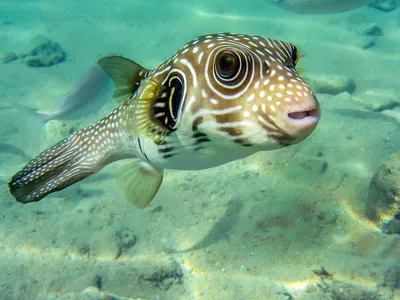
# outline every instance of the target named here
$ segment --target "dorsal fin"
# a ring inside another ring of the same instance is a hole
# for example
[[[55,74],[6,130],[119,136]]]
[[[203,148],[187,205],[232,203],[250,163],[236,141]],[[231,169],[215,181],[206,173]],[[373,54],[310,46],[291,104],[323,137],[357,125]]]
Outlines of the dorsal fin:
[[[99,59],[98,64],[109,77],[113,80],[115,87],[113,97],[116,101],[121,102],[125,100],[135,92],[139,86],[141,81],[147,76],[149,70],[143,67],[131,60],[127,58],[120,56],[113,55],[109,56],[106,56]]]

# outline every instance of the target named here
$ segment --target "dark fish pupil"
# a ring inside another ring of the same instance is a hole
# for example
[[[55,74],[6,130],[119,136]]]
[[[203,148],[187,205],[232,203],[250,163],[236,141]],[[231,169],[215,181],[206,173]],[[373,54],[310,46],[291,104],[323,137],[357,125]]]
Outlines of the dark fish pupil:
[[[231,70],[233,65],[233,58],[230,56],[224,56],[221,58],[220,65],[220,69],[225,72]]]
[[[235,55],[229,52],[225,52],[227,53],[222,53],[219,57],[217,63],[217,70],[220,76],[225,78],[229,78],[234,76],[238,70],[238,63],[235,57]]]
[[[296,66],[298,62],[300,57],[299,58],[299,53],[296,47],[294,47],[292,55],[293,55],[293,62],[294,66]]]

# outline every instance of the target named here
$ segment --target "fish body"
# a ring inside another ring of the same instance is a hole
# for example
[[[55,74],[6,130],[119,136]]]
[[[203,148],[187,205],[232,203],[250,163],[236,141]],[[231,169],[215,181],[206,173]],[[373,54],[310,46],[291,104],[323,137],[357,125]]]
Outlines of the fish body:
[[[286,42],[255,36],[239,34],[221,33],[198,37],[182,47],[171,57],[154,70],[145,69],[129,59],[119,56],[108,56],[99,60],[98,64],[115,84],[114,98],[121,99],[122,103],[110,114],[95,124],[80,130],[36,157],[11,179],[9,186],[12,195],[19,201],[25,203],[40,200],[48,194],[66,187],[94,173],[113,161],[129,158],[134,159],[118,172],[117,179],[128,199],[137,207],[146,207],[154,197],[162,181],[164,169],[187,170],[198,170],[213,167],[243,158],[259,151],[273,150],[298,143],[310,135],[317,125],[320,115],[319,105],[313,91],[299,76],[295,68],[299,55],[295,46]]]
[[[348,11],[365,5],[373,1],[370,0],[267,0],[268,3],[274,4],[285,9],[295,13],[302,14],[323,14],[336,13]]]
[[[92,113],[94,110],[94,101],[104,93],[107,87],[111,82],[109,78],[105,73],[100,66],[96,64],[84,75],[68,93],[64,99],[60,104],[53,112],[45,113],[40,113],[41,119],[45,122],[55,119],[71,119],[71,115],[79,111],[85,106],[90,106]]]
[[[73,120],[88,116],[90,114],[95,112],[101,108],[105,103],[105,95],[112,85],[112,81],[110,79],[100,66],[96,64],[83,76],[67,94],[60,104],[56,107],[54,111],[48,112],[41,112],[24,106],[18,103],[13,104],[21,111],[30,115],[34,115],[36,118],[40,119],[42,123],[57,119],[60,120]]]

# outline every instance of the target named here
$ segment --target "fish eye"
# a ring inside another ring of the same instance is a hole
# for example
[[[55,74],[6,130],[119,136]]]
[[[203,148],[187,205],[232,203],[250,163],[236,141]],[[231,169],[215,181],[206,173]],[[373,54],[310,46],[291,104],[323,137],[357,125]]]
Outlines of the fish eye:
[[[222,51],[218,56],[216,60],[216,70],[219,76],[223,78],[224,79],[231,79],[238,73],[240,66],[239,56],[231,51]]]
[[[296,66],[299,61],[300,57],[300,54],[297,48],[294,45],[293,53],[292,51],[294,65]]]

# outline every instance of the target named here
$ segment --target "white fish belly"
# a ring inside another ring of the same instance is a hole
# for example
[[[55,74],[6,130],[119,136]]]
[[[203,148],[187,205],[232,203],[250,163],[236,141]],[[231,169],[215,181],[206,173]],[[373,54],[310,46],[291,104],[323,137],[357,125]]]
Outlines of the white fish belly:
[[[173,156],[169,157],[165,157],[164,153],[159,152],[156,145],[152,141],[146,140],[142,140],[142,150],[146,155],[146,159],[153,165],[164,169],[183,170],[198,170],[210,168],[231,162],[232,161],[244,158],[254,153],[250,148],[245,149],[241,148],[239,152],[238,148],[233,148],[232,151],[223,150],[219,151],[215,148],[205,147],[201,150],[196,151],[183,148],[175,150]]]

